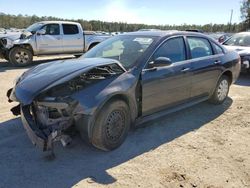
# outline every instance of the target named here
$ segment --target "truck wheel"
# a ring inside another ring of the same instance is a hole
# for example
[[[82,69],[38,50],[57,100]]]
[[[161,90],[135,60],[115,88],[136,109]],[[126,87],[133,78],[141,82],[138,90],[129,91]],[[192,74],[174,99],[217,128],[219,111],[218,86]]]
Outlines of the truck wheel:
[[[223,75],[219,80],[213,94],[209,100],[209,102],[210,102],[214,104],[220,104],[224,102],[228,95],[230,84],[229,79],[228,77]]]
[[[33,56],[30,50],[23,48],[19,47],[15,47],[12,49],[11,50],[9,54],[9,59],[11,63],[15,66],[21,67],[29,65],[32,61],[33,60]]]
[[[119,100],[115,100],[117,101],[112,101],[106,104],[98,114],[93,128],[92,143],[94,146],[102,150],[107,151],[113,150],[120,146],[124,141],[127,136],[129,130],[130,124],[130,119],[129,108],[127,104],[123,101]]]

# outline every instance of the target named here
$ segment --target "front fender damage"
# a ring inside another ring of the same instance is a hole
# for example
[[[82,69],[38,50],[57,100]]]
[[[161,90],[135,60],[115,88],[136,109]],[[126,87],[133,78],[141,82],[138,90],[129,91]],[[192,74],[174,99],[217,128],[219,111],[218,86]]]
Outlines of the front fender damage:
[[[12,40],[8,38],[0,38],[0,58],[2,58],[7,59],[8,57],[8,53],[9,51],[14,45]]]
[[[17,34],[13,35],[7,34],[0,38],[0,56],[8,59],[8,57],[7,57],[10,50],[15,46],[23,45],[28,44],[30,40],[33,35],[32,33],[26,31],[21,34]]]
[[[20,96],[24,96],[25,94],[16,97],[15,90],[19,86],[18,82],[13,89],[8,90],[7,95],[9,102],[16,101],[20,103],[20,104],[13,108],[11,110],[14,115],[21,115],[23,125],[27,133],[33,144],[45,151],[53,151],[53,143],[60,140],[64,147],[69,144],[71,140],[68,130],[76,127],[85,127],[81,133],[86,137],[87,141],[89,137],[88,132],[88,128],[91,121],[92,117],[88,110],[89,106],[87,101],[78,100],[74,96],[75,93],[82,93],[82,98],[89,97],[95,98],[95,96],[87,96],[85,91],[97,84],[102,82],[108,84],[125,71],[116,64],[112,64],[113,70],[109,68],[112,65],[99,66],[77,75],[71,79],[62,83],[58,82],[58,84],[51,87],[48,86],[46,90],[41,90],[34,98],[30,104],[22,103]]]

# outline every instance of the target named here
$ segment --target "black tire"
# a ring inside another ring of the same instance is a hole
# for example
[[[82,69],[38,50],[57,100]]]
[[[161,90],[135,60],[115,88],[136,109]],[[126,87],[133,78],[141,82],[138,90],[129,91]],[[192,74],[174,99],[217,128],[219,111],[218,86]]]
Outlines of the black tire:
[[[131,118],[129,112],[129,107],[124,101],[118,100],[114,101],[111,101],[106,104],[98,114],[93,128],[92,140],[92,144],[96,147],[102,150],[107,151],[113,150],[119,147],[124,141],[127,136],[129,129],[131,121]]]
[[[210,103],[217,104],[222,104],[226,99],[227,98],[230,86],[230,82],[228,76],[223,75],[219,80],[213,94],[209,100]]]
[[[9,60],[10,62],[13,66],[22,67],[26,66],[32,63],[33,57],[32,52],[29,50],[25,48],[17,47],[15,47],[11,49],[9,53]]]

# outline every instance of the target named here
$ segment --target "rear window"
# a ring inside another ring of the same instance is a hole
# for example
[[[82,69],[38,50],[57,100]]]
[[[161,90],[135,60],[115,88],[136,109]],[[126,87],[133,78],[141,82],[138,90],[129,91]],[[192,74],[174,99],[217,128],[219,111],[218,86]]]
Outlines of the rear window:
[[[214,43],[212,43],[212,44],[216,51],[216,54],[223,54],[224,53],[222,48],[216,44]]]
[[[78,34],[79,32],[77,25],[71,24],[65,24],[61,25],[63,26],[63,33],[66,35]]]

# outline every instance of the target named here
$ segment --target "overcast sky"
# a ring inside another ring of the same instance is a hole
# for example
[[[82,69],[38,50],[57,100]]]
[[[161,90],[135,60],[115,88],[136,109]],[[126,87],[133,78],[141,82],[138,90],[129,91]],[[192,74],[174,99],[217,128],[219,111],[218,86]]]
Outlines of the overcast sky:
[[[229,22],[232,8],[234,12],[233,17],[233,22],[240,22],[240,4],[241,0],[86,0],[88,1],[80,0],[5,0],[0,0],[0,11],[9,14],[22,14],[44,16],[53,16],[62,18],[73,19],[95,20],[124,22],[131,23],[138,23],[162,25],[169,24],[173,25],[187,24],[201,24],[214,23],[225,24]]]

